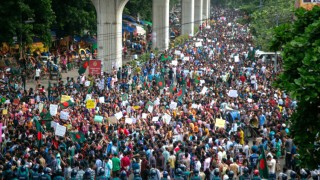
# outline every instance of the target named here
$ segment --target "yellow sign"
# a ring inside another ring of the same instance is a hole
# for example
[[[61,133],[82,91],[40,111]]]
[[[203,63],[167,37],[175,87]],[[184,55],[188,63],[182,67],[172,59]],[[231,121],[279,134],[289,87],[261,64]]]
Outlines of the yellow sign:
[[[7,115],[8,111],[7,109],[3,109],[2,112],[3,115]]]
[[[226,121],[222,119],[216,119],[215,127],[224,128],[225,128],[225,125]]]
[[[61,103],[65,102],[71,99],[71,97],[66,95],[62,95],[61,98]]]
[[[89,109],[94,109],[95,107],[95,100],[88,99],[90,100],[87,100],[86,104],[86,108]]]

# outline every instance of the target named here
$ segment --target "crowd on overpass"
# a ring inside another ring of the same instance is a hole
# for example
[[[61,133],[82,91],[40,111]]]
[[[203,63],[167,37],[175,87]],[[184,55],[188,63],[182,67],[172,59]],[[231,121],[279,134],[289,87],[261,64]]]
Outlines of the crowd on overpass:
[[[291,137],[289,119],[298,103],[281,90],[274,89],[271,85],[278,72],[274,72],[273,63],[255,58],[251,34],[248,26],[236,23],[236,19],[244,16],[241,12],[230,9],[221,9],[217,8],[212,11],[214,23],[203,28],[186,42],[177,47],[168,50],[158,58],[152,53],[148,62],[134,69],[128,66],[117,69],[112,73],[105,73],[96,76],[81,74],[77,79],[69,78],[50,84],[47,89],[39,85],[24,91],[21,83],[10,84],[10,88],[16,91],[1,91],[0,140],[1,147],[0,160],[0,179],[74,179],[78,180],[127,179],[159,180],[164,179],[224,179],[273,179],[290,177],[294,179],[318,178],[317,171],[310,171],[299,166],[298,148]],[[6,75],[1,75],[1,83],[7,83]]]

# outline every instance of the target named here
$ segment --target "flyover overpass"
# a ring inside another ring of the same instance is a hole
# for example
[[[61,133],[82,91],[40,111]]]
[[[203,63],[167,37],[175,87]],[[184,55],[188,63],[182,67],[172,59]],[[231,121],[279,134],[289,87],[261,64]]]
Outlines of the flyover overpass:
[[[112,67],[116,67],[117,69],[122,66],[122,15],[124,7],[129,0],[90,0],[92,1],[97,13],[97,34],[98,56],[96,58],[103,61],[103,71],[108,72],[112,72]],[[153,0],[153,35],[152,39],[153,48],[157,48],[160,50],[164,50],[168,49],[170,40],[169,33],[169,0]],[[181,33],[194,35],[194,27],[202,24],[207,19],[209,19],[210,4],[210,0],[182,0],[182,16]]]

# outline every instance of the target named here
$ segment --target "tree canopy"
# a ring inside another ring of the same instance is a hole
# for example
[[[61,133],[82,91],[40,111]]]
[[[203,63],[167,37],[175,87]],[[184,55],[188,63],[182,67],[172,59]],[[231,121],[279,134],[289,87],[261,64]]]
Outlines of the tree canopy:
[[[3,18],[0,18],[0,42],[6,42],[13,43],[13,37],[17,37],[17,41],[30,42],[32,41],[32,36],[36,35],[46,42],[49,42],[50,33],[49,29],[55,17],[53,12],[51,8],[51,0],[41,0],[37,1],[27,0],[11,0],[2,2],[0,8],[0,16]],[[30,19],[33,19],[32,24],[26,22]]]
[[[292,124],[291,129],[295,142],[299,148],[299,152],[303,165],[310,168],[315,168],[319,165],[320,153],[320,136],[319,136],[320,118],[320,59],[319,55],[320,51],[320,7],[315,6],[311,11],[309,11],[302,9],[298,9],[295,14],[295,20],[293,24],[284,24],[274,29],[274,37],[271,44],[271,49],[275,50],[282,50],[283,62],[284,71],[278,76],[275,86],[287,91],[294,98],[298,101],[298,107],[290,119]]]

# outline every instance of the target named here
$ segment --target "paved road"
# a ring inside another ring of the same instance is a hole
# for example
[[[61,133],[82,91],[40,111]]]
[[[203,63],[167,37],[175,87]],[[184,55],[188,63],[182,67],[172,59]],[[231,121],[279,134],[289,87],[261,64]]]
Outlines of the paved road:
[[[78,73],[78,69],[74,69],[70,71],[69,70],[66,74],[65,72],[61,73],[62,74],[62,78],[64,81],[68,77],[76,79],[77,78],[79,74]],[[51,84],[56,83],[57,83],[57,80],[51,80],[45,79],[41,79],[40,82],[41,85],[46,87],[44,88],[47,89],[49,82],[50,80],[51,82]],[[28,80],[26,84],[26,89],[29,90],[27,89],[31,88],[35,89],[36,87],[36,81],[34,80]]]

